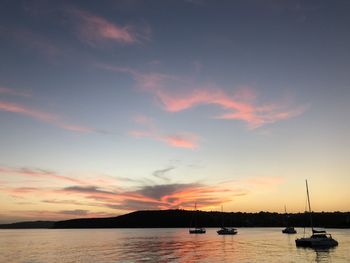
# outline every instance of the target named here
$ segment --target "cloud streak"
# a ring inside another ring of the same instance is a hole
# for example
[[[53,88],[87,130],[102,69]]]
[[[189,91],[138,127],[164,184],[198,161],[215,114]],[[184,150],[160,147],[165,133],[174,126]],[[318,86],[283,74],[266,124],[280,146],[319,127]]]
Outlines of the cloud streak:
[[[12,28],[9,30],[4,31],[11,36],[14,40],[22,45],[30,48],[44,55],[48,58],[55,58],[63,54],[63,50],[58,46],[50,39],[39,34],[33,32],[27,29],[19,28]]]
[[[176,148],[180,148],[195,149],[198,147],[197,140],[198,142],[198,137],[194,134],[189,133],[173,134],[160,134],[156,132],[152,131],[133,130],[129,132],[129,136],[130,135],[137,138],[145,138],[145,137],[149,138],[166,143],[168,145]]]
[[[112,71],[130,74],[137,83],[138,87],[142,90],[153,94],[165,111],[172,112],[179,112],[202,105],[214,105],[220,107],[223,112],[212,118],[231,120],[239,120],[245,122],[250,129],[254,129],[269,123],[273,123],[300,115],[306,111],[307,106],[300,106],[292,107],[287,105],[282,101],[276,103],[258,104],[255,93],[251,88],[244,87],[231,94],[224,89],[213,84],[198,84],[187,78],[182,77],[157,73],[142,73],[132,69],[99,64],[98,67]]]
[[[198,146],[198,137],[196,134],[187,132],[179,132],[171,134],[168,134],[161,132],[152,119],[145,116],[138,116],[135,120],[135,122],[144,126],[144,129],[136,129],[129,131],[129,135],[138,138],[150,138],[164,143],[172,147],[179,148],[196,149]]]
[[[5,176],[6,175],[14,175],[27,177],[38,178],[54,179],[61,180],[72,183],[77,183],[82,184],[84,183],[80,180],[73,178],[57,174],[57,173],[50,171],[42,169],[36,169],[28,168],[22,167],[24,168],[18,168],[0,167],[0,174]],[[38,189],[35,188],[22,188],[19,190],[33,190],[33,191]]]
[[[64,120],[58,115],[39,110],[33,109],[29,107],[25,106],[21,104],[4,101],[0,101],[0,111],[2,111],[20,114],[40,121],[48,123],[66,130],[82,133],[86,133],[97,132],[97,130],[87,127],[79,125],[68,123]]]
[[[149,31],[145,30],[141,30],[130,25],[121,26],[111,22],[104,18],[90,13],[86,11],[78,10],[70,10],[69,13],[78,21],[77,26],[79,37],[82,41],[87,43],[92,46],[96,47],[107,42],[114,42],[131,45],[132,44],[137,43],[149,38]]]
[[[169,181],[169,178],[166,177],[166,174],[175,169],[175,167],[171,166],[169,167],[168,167],[164,169],[157,170],[152,173],[153,175],[154,176],[163,180]]]
[[[0,86],[0,94],[10,95],[15,96],[30,97],[31,95],[29,93],[22,91],[20,91],[12,89],[6,87]]]

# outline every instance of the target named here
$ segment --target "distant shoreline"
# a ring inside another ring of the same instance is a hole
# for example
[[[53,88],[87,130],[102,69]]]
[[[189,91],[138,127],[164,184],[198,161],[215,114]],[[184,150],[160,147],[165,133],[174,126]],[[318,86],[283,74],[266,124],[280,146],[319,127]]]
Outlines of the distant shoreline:
[[[87,229],[91,228],[95,229],[100,228],[189,228],[195,211],[181,210],[149,210],[147,211],[138,211],[114,217],[104,218],[84,218],[59,221],[35,221],[21,222],[6,224],[0,224],[0,229]],[[224,219],[225,226],[244,227],[254,228],[257,227],[285,227],[287,224],[296,227],[309,227],[309,221],[308,216],[304,213],[289,213],[288,216],[284,213],[262,212],[255,213],[235,212],[216,212],[196,211],[197,225],[210,228],[220,227]],[[315,227],[345,229],[350,228],[350,212],[313,212],[313,219]]]

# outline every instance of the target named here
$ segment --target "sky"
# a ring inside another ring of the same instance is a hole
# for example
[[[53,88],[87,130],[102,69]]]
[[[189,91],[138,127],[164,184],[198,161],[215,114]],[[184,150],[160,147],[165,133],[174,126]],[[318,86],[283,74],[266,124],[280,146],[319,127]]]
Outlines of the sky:
[[[73,218],[114,216],[137,210],[160,209],[189,209],[214,210],[254,212],[265,211],[283,212],[285,204],[289,212],[304,212],[306,199],[305,178],[309,183],[312,209],[316,211],[350,211],[350,138],[350,64],[350,1],[247,0],[243,1],[180,0],[166,1],[108,0],[94,1],[2,0],[0,4],[0,223],[30,220],[59,220]]]

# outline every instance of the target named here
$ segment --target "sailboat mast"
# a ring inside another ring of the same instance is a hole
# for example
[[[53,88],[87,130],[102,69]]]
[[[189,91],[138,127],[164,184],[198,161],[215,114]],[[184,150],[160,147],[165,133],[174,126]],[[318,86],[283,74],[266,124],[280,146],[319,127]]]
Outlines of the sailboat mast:
[[[311,208],[310,199],[309,194],[308,183],[306,179],[306,183],[307,197],[309,210],[310,216],[310,222],[312,230],[313,232],[313,227],[312,216],[311,211],[312,213]]]
[[[195,213],[194,211],[195,215],[194,221],[195,227],[196,229],[197,227],[197,206],[195,201]]]
[[[224,218],[223,209],[223,205],[221,205],[222,221],[222,227],[224,227]]]

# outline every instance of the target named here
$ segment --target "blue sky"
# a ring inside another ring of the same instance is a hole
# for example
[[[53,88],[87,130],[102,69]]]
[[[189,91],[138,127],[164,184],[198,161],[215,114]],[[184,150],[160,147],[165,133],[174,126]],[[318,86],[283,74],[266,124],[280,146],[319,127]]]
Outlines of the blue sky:
[[[218,210],[222,203],[227,211],[282,211],[285,204],[294,212],[304,210],[304,179],[309,178],[316,210],[348,210],[350,197],[346,188],[349,182],[349,125],[348,121],[350,90],[350,38],[348,32],[350,4],[346,1],[148,1],[50,1],[33,1],[2,1],[0,5],[0,197],[2,209],[0,216],[2,222],[42,218],[55,219],[88,216],[108,216],[140,209],[192,208],[195,201],[201,210]],[[324,191],[328,192],[332,198],[325,198]]]

